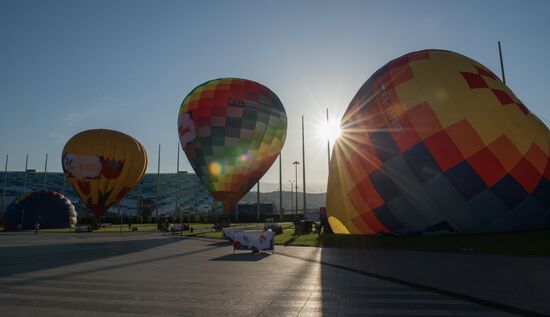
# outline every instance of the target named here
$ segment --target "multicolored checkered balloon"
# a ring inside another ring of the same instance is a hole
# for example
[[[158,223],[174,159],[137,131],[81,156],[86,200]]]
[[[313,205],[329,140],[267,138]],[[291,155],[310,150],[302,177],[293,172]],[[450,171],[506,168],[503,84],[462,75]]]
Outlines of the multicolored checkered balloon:
[[[548,128],[530,112],[503,82],[484,66],[469,58],[453,52],[438,50],[425,50],[408,54],[392,61],[377,71],[360,89],[351,102],[341,124],[343,133],[335,146],[331,162],[327,193],[327,209],[331,226],[336,233],[371,234],[383,232],[399,234],[435,232],[450,232],[469,233],[518,231],[550,228],[550,170],[549,157],[550,137]]]
[[[206,82],[192,90],[185,98],[180,108],[178,122],[178,133],[182,147],[193,168],[201,180],[208,188],[213,198],[222,202],[227,213],[259,180],[271,166],[279,154],[285,142],[287,126],[286,112],[279,98],[268,88],[256,82],[244,79],[232,78],[222,78]]]

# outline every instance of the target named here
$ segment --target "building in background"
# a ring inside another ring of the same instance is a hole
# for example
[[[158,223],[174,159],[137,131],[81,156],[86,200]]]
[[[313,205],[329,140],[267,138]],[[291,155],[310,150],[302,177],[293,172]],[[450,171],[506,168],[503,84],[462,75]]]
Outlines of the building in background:
[[[146,174],[139,185],[134,188],[124,199],[108,210],[117,213],[119,209],[124,214],[131,216],[156,216],[158,206],[158,215],[164,215],[182,212],[186,213],[205,213],[213,211],[222,212],[221,204],[212,199],[207,189],[193,173],[182,171],[178,173],[164,173],[159,175],[159,198],[157,207],[157,173]],[[73,189],[68,183],[64,183],[64,176],[62,172],[48,172],[46,176],[46,184],[45,189],[62,193],[73,203],[80,217],[86,213],[87,209]],[[5,197],[3,201],[0,196],[0,213],[2,213],[12,201],[23,193],[25,188],[25,171],[7,171]],[[280,215],[279,194],[278,190],[260,193],[261,208],[261,219],[271,217],[275,214]],[[257,213],[257,192],[248,192],[239,203],[239,219],[243,221],[249,217],[256,219]],[[44,173],[29,168],[27,175],[26,191],[29,192],[44,189]],[[319,208],[325,204],[325,193],[307,193],[308,207],[307,213],[318,213]],[[282,214],[295,214],[291,192],[283,191],[283,206]],[[3,187],[4,172],[0,172],[0,195],[5,191]],[[302,206],[299,206],[299,213],[302,213]],[[302,193],[299,193],[300,202]]]
[[[118,211],[118,207],[122,213],[133,216],[149,214],[153,216],[157,214],[171,214],[178,211],[189,212],[208,212],[216,208],[216,204],[211,197],[207,189],[194,174],[183,172],[159,174],[158,198],[157,202],[157,174],[146,174],[139,185],[134,188],[124,199],[110,209],[110,211]],[[45,189],[61,193],[71,200],[75,206],[79,216],[86,212],[86,207],[80,201],[79,197],[68,183],[64,183],[64,174],[60,172],[48,172],[46,176],[46,184]],[[4,202],[0,199],[0,211],[4,211],[13,200],[25,191],[25,172],[19,171],[17,172],[7,172]],[[44,173],[33,170],[27,170],[26,192],[44,189]],[[3,186],[4,172],[0,172],[0,195],[4,190]]]

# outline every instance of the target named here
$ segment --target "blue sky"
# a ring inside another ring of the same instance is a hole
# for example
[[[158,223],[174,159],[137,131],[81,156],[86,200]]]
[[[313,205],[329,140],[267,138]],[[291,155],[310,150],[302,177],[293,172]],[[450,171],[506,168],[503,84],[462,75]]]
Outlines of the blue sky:
[[[198,84],[217,77],[243,77],[263,83],[279,96],[286,108],[289,122],[288,136],[283,152],[284,185],[295,176],[292,161],[301,159],[300,116],[305,114],[307,177],[313,191],[323,191],[327,176],[326,145],[316,136],[327,106],[333,118],[340,117],[357,90],[373,72],[390,60],[411,51],[429,48],[449,49],[473,58],[500,75],[496,42],[502,40],[508,85],[533,113],[550,120],[549,96],[550,78],[550,1],[9,1],[3,0],[0,4],[0,160],[3,169],[5,155],[10,154],[9,170],[23,170],[26,152],[30,155],[30,168],[43,169],[44,153],[49,153],[49,170],[61,171],[60,156],[65,142],[77,132],[92,128],[107,128],[119,130],[134,136],[146,146],[150,159],[148,172],[156,172],[158,143],[162,143],[161,172],[175,172],[178,136],[176,131],[177,113],[183,97]],[[261,180],[267,183],[278,183],[278,163]],[[180,169],[192,171],[182,152]]]

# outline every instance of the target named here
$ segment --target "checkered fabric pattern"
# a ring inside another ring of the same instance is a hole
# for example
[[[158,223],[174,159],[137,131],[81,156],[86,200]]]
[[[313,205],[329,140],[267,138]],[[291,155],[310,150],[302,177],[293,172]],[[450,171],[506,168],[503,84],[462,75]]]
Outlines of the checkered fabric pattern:
[[[186,96],[180,108],[178,123],[178,130],[182,146],[194,170],[210,191],[213,198],[224,203],[225,210],[229,211],[255,184],[270,167],[281,151],[286,138],[287,122],[286,113],[282,103],[276,95],[266,87],[250,80],[233,78],[222,78],[209,81],[197,87]]]
[[[327,199],[327,209],[330,223],[338,233],[371,234],[382,232],[402,234],[444,229],[463,233],[520,231],[550,227],[550,175],[549,154],[550,140],[548,128],[522,104],[517,97],[487,68],[471,59],[453,52],[438,50],[426,50],[408,54],[392,61],[376,72],[360,89],[352,101],[342,121],[343,134],[336,144],[331,162]]]

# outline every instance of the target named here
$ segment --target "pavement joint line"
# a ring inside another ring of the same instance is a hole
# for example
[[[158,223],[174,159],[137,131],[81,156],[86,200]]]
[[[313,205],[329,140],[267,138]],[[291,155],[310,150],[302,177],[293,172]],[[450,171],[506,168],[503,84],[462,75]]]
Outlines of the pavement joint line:
[[[308,297],[304,302],[297,314],[296,317],[298,317],[303,310],[304,308],[307,304],[311,297],[312,293],[311,291]]]
[[[414,282],[404,280],[376,273],[356,269],[342,265],[331,263],[321,260],[317,260],[284,253],[279,251],[274,254],[301,260],[312,263],[315,263],[332,267],[374,278],[414,288],[428,291],[455,298],[472,303],[489,307],[498,310],[523,316],[548,316],[541,313],[526,309],[496,302],[452,291],[442,289]]]

